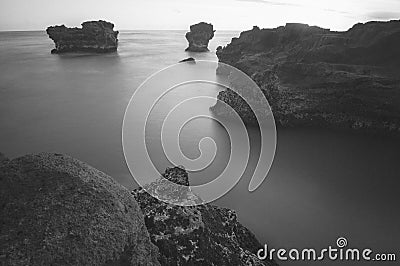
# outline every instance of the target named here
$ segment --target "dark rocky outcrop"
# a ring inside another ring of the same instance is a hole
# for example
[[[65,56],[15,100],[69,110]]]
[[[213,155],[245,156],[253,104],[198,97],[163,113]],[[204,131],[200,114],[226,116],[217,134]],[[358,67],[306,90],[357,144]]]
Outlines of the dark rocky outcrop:
[[[119,32],[113,30],[115,24],[100,20],[98,21],[90,21],[82,23],[82,28],[68,28],[63,25],[59,26],[54,26],[48,27],[46,31],[49,36],[55,43],[55,48],[50,52],[54,53],[77,52],[88,52],[103,53],[116,51],[118,46],[118,41],[117,37]]]
[[[283,126],[317,126],[356,129],[365,129],[373,131],[400,133],[400,49],[400,21],[390,21],[388,22],[372,22],[356,24],[346,32],[337,32],[304,24],[290,23],[274,29],[260,29],[256,27],[249,31],[242,32],[239,38],[235,38],[225,47],[218,47],[217,54],[219,61],[236,67],[248,74],[260,87],[272,107],[277,124]],[[246,121],[252,122],[253,117],[249,108],[234,92],[227,90],[219,94],[218,98],[233,106]],[[220,104],[211,108],[218,114],[225,114]],[[223,73],[224,69],[219,69],[218,73]]]
[[[5,164],[0,164],[0,265],[159,265],[157,248],[152,244],[145,226],[142,213],[137,203],[129,192],[107,175],[77,160],[65,155],[40,153],[36,155],[29,155],[14,159]]]
[[[206,22],[202,22],[197,24],[193,25],[190,26],[190,32],[187,32],[185,36],[189,44],[188,49],[187,47],[186,51],[195,52],[205,52],[209,51],[208,46],[209,41],[214,37],[214,33],[215,31],[212,24],[204,23]]]
[[[132,191],[144,214],[147,229],[154,244],[158,246],[160,253],[160,261],[162,265],[277,265],[272,261],[260,261],[255,254],[261,245],[252,233],[238,222],[236,214],[233,210],[222,208],[208,204],[203,204],[195,206],[179,206],[166,203],[149,195],[143,188]],[[183,198],[188,198],[193,202],[199,203],[203,201],[192,192],[189,187],[184,187],[178,192],[175,187],[170,186],[169,180],[180,185],[189,186],[188,172],[179,167],[167,168],[162,178],[145,186],[146,191],[163,191],[157,197],[178,202]],[[183,192],[185,196],[181,197]]]
[[[186,62],[190,62],[195,63],[196,62],[194,58],[193,57],[189,57],[189,58],[184,59],[178,62],[181,63]]]
[[[260,261],[256,254],[261,245],[250,231],[238,222],[236,213],[232,210],[207,204],[185,207],[166,203],[151,196],[140,187],[131,194],[110,177],[84,163],[65,155],[41,153],[10,160],[1,155],[0,164],[0,265],[277,265],[272,261]],[[160,179],[145,186],[149,190],[160,192],[160,196],[179,201],[183,198],[198,203],[203,203],[201,199],[192,192],[189,186],[188,174],[181,166],[167,169]],[[184,186],[177,189],[170,181]]]

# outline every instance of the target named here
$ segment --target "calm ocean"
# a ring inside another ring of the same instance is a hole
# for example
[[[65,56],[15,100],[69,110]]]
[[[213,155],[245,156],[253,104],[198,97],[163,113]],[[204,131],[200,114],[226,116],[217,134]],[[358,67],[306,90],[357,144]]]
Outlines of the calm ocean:
[[[151,74],[190,56],[200,59],[216,61],[215,48],[220,45],[226,45],[238,32],[217,32],[210,44],[211,53],[191,54],[184,51],[187,45],[184,35],[186,31],[121,31],[118,53],[95,55],[84,54],[52,55],[50,51],[54,45],[44,32],[0,32],[0,151],[12,158],[26,154],[45,151],[69,154],[107,173],[129,189],[136,187],[125,164],[121,142],[121,130],[124,111],[133,92]],[[370,248],[377,252],[396,252],[399,257],[400,237],[400,214],[398,210],[400,199],[400,141],[393,138],[311,129],[286,129],[278,131],[277,154],[268,178],[259,189],[252,193],[247,191],[251,170],[257,159],[257,132],[254,128],[250,133],[253,137],[249,170],[234,189],[214,203],[237,210],[239,219],[254,232],[260,241],[276,248],[324,248],[335,244],[337,237],[346,237],[351,247]],[[182,148],[189,157],[198,155],[197,141],[206,135],[214,138],[218,146],[218,154],[212,167],[190,177],[193,184],[205,182],[223,168],[229,156],[229,138],[222,127],[210,120],[183,129],[181,142]],[[159,150],[158,133],[154,132],[150,146],[153,160],[161,170],[169,165]],[[155,129],[159,127],[162,120],[156,113],[151,119]],[[217,96],[218,88],[210,88],[207,93],[211,96]],[[186,89],[184,96],[194,95],[196,90]],[[295,262],[280,265],[310,265],[310,262],[301,263]],[[357,265],[353,262],[337,262],[334,265]],[[385,265],[397,265],[386,261]],[[325,264],[319,261],[315,265]]]

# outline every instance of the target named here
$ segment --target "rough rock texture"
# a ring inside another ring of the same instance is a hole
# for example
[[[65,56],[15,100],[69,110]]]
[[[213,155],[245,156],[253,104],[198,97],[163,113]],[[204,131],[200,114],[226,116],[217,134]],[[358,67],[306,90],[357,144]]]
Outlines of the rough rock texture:
[[[82,28],[68,28],[63,25],[59,26],[54,26],[48,27],[46,31],[49,36],[54,42],[56,48],[51,51],[53,53],[78,52],[90,52],[103,53],[116,51],[118,46],[118,41],[117,37],[119,32],[113,30],[115,24],[100,20],[98,21],[90,21],[82,23]]]
[[[4,154],[0,152],[0,166],[9,162],[9,160]]]
[[[44,153],[20,157],[0,166],[0,265],[159,265],[157,249],[151,242],[143,220],[143,216],[137,203],[127,190],[115,182],[112,178],[80,161],[64,155]]]
[[[185,36],[186,38],[189,43],[189,45],[186,51],[197,52],[205,52],[209,51],[208,46],[209,41],[214,37],[214,33],[215,31],[212,24],[204,23],[206,22],[202,22],[197,24],[193,25],[190,26],[190,32],[187,32]]]
[[[208,204],[186,207],[168,204],[150,196],[143,188],[132,191],[145,216],[145,222],[151,238],[152,242],[158,246],[160,253],[160,264],[165,265],[277,265],[272,261],[260,261],[255,254],[261,245],[252,233],[237,221],[236,213],[232,210],[215,206]],[[183,168],[175,167],[167,169],[163,177],[150,184],[146,185],[146,189],[154,191],[162,191],[158,197],[170,199],[174,196],[178,202],[181,193],[190,193],[193,201],[202,203],[202,200],[188,189],[183,188],[179,193],[172,191],[166,179],[182,185],[189,185],[187,172]]]
[[[367,129],[372,131],[400,133],[400,48],[400,21],[390,21],[388,22],[371,22],[355,25],[346,32],[336,32],[317,27],[294,23],[272,29],[260,29],[256,27],[249,31],[242,32],[239,38],[235,38],[225,47],[218,47],[217,54],[219,61],[236,67],[248,74],[260,87],[272,107],[277,124],[283,126],[316,126],[358,129]],[[220,93],[219,98],[232,106],[247,122],[253,122],[253,117],[247,105],[233,92],[228,90]],[[211,108],[218,114],[225,114],[220,104]],[[217,73],[225,73],[222,67]]]

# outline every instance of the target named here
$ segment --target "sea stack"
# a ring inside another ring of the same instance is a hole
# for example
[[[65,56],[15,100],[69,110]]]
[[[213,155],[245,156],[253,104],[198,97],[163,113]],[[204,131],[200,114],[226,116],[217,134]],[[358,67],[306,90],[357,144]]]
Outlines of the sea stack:
[[[115,24],[102,20],[97,21],[88,21],[81,24],[83,28],[69,28],[64,25],[48,27],[46,31],[49,36],[55,43],[55,48],[50,52],[53,53],[80,52],[87,52],[104,53],[117,51],[118,41],[117,37],[119,32],[113,30]]]
[[[189,45],[188,48],[184,51],[197,52],[205,52],[209,51],[208,46],[209,41],[214,37],[214,33],[215,31],[212,24],[209,24],[204,22],[200,22],[200,23],[193,25],[190,26],[190,32],[187,32],[185,36],[188,41]]]

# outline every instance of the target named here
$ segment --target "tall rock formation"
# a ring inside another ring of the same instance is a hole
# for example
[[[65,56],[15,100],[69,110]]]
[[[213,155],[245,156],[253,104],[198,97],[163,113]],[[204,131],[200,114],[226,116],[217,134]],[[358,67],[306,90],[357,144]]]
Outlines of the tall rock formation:
[[[197,24],[193,25],[190,26],[190,32],[187,32],[185,36],[189,44],[188,49],[187,47],[186,51],[195,52],[205,52],[209,51],[208,46],[209,41],[214,37],[214,33],[215,31],[212,24],[204,23],[206,22],[202,22]]]
[[[359,23],[347,31],[339,32],[299,23],[290,23],[274,29],[260,29],[256,27],[249,31],[242,32],[239,38],[235,38],[225,47],[218,47],[217,54],[219,61],[236,67],[248,74],[260,87],[272,107],[277,125],[290,126],[304,125],[369,130],[374,131],[400,133],[400,49],[400,20],[395,21]],[[253,122],[251,112],[235,93],[228,90],[220,93],[219,98],[234,107],[247,122]],[[225,114],[222,105],[211,108],[218,114]]]
[[[63,25],[59,26],[54,26],[48,27],[46,31],[49,36],[55,43],[55,48],[50,52],[54,53],[77,52],[90,52],[103,53],[116,51],[118,46],[118,31],[113,30],[115,24],[100,20],[98,21],[89,21],[82,23],[82,28],[68,28]]]

